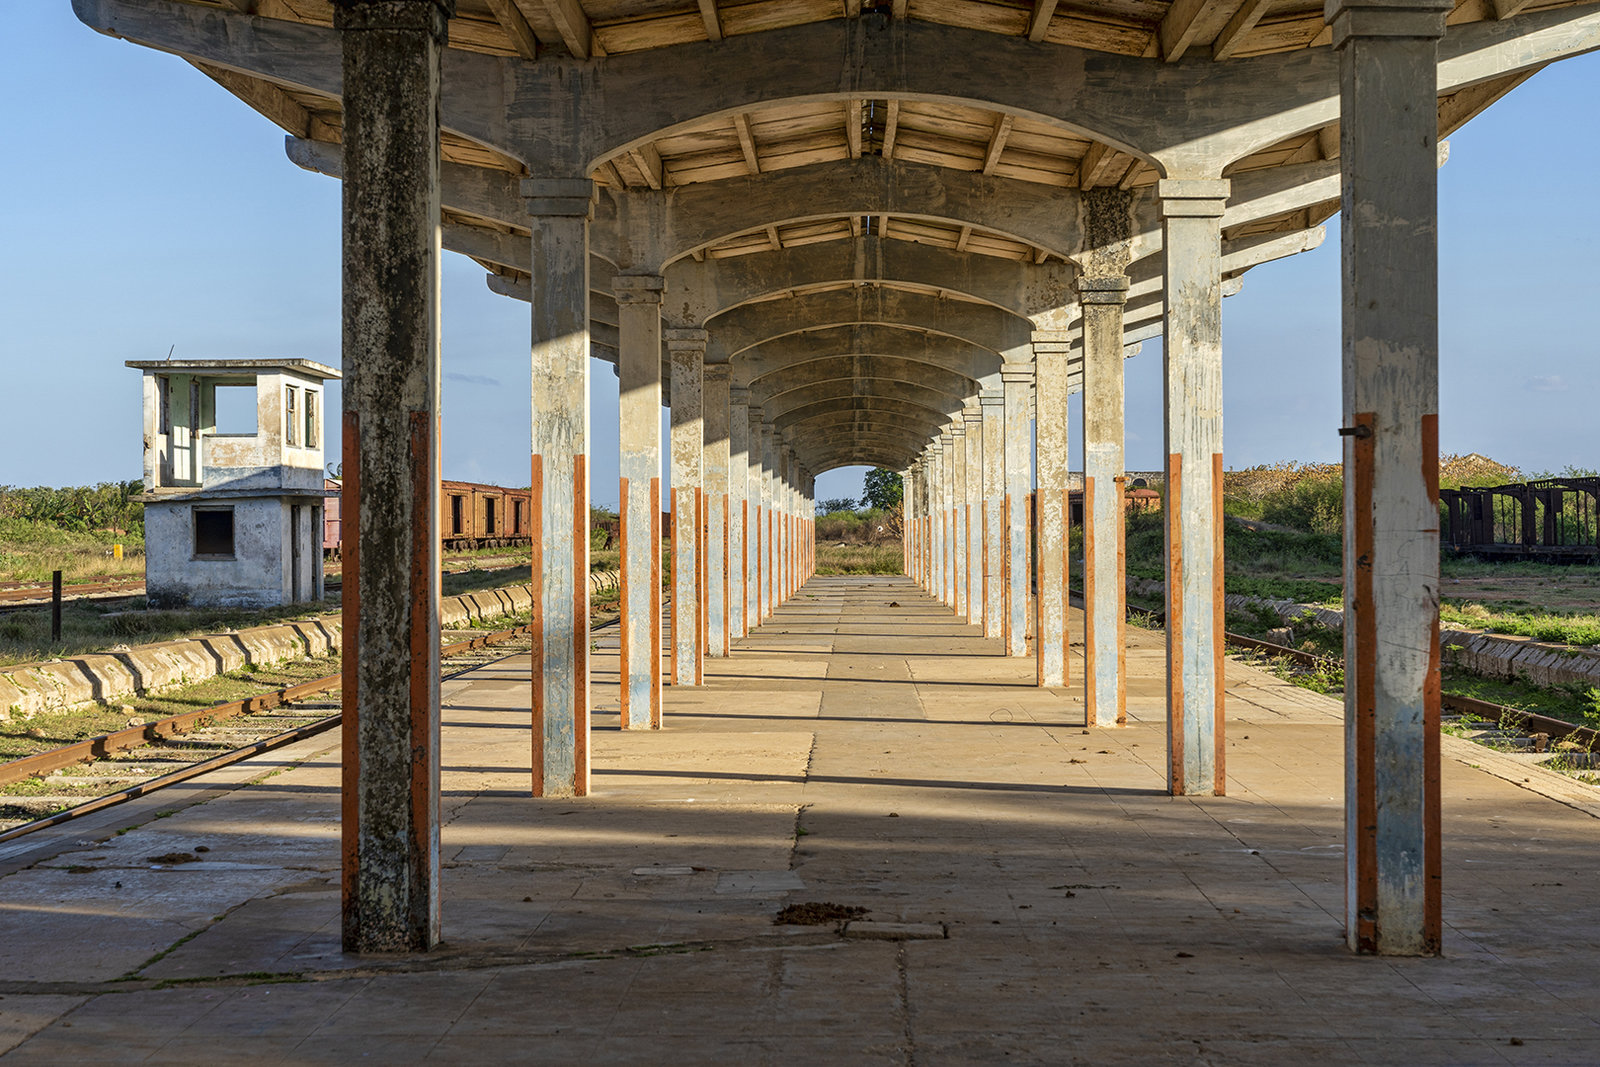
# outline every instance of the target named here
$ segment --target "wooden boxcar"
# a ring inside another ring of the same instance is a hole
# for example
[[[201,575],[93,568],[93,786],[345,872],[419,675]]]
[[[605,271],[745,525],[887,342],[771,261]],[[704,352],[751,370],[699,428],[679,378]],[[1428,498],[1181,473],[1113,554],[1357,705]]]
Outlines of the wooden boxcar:
[[[440,524],[443,551],[461,551],[490,547],[511,547],[531,544],[531,492],[525,489],[510,489],[478,483],[446,481],[441,483],[440,502]],[[323,548],[325,555],[335,558],[341,557],[343,529],[341,514],[340,481],[329,479],[325,484],[329,494],[325,511]]]

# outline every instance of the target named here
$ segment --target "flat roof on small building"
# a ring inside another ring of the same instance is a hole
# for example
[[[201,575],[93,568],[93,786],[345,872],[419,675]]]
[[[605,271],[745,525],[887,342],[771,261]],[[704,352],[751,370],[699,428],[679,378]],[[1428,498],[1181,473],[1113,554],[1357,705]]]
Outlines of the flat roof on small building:
[[[162,371],[178,374],[216,375],[258,373],[265,371],[290,371],[308,377],[324,379],[342,379],[341,371],[316,361],[300,358],[282,358],[278,359],[208,359],[179,361],[161,360],[125,360],[125,366],[144,371]]]

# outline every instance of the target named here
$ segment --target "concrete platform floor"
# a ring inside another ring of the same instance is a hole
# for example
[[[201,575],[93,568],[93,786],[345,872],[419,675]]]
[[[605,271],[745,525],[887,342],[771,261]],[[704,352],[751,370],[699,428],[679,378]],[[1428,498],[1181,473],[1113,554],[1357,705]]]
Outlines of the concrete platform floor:
[[[1577,788],[1448,737],[1444,780],[1446,957],[1430,960],[1355,958],[1343,948],[1341,706],[1238,663],[1228,665],[1228,797],[1193,801],[1163,795],[1162,637],[1130,629],[1130,727],[1085,732],[1079,695],[1031,688],[1032,661],[1009,659],[901,578],[818,578],[725,661],[708,660],[705,687],[669,690],[661,733],[617,730],[615,637],[598,639],[593,797],[576,801],[528,799],[527,660],[513,657],[445,684],[443,875],[446,946],[426,957],[346,959],[337,951],[337,753],[329,736],[39,837],[0,846],[0,1046],[14,1063],[556,1063],[1591,1064],[1600,1062],[1600,894],[1593,888],[1599,809]],[[779,907],[803,901],[865,907],[870,922],[849,929],[772,925]]]

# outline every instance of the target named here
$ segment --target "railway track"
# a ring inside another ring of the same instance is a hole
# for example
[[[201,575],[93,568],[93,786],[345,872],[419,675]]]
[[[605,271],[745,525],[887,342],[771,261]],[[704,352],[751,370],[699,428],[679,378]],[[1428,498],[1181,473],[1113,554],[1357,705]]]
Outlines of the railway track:
[[[1441,696],[1441,709],[1458,723],[1485,723],[1484,733],[1501,735],[1493,739],[1538,752],[1546,751],[1549,745],[1567,741],[1577,745],[1584,756],[1595,751],[1600,745],[1600,731],[1520,709],[1444,692]],[[1340,658],[1319,655],[1232,633],[1225,633],[1226,643],[1233,647],[1256,651],[1314,669],[1334,667],[1342,670],[1343,662]]]
[[[341,721],[337,694],[341,676],[331,675],[287,688],[135,726],[0,764],[0,787],[35,781],[39,789],[24,796],[0,796],[0,843],[98,811],[338,727]],[[530,626],[520,626],[444,646],[441,650],[441,673],[448,677],[531,647]]]
[[[143,579],[107,579],[62,586],[63,600],[111,594],[126,596],[137,595],[143,593],[144,583]],[[22,603],[28,606],[38,606],[33,602],[48,602],[52,595],[51,582],[0,582],[0,604],[11,604]]]

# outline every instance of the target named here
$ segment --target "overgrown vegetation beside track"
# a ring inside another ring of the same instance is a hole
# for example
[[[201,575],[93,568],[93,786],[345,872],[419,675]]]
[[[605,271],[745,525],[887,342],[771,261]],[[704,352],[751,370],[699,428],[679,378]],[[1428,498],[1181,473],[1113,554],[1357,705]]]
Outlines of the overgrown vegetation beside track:
[[[0,581],[48,581],[55,570],[61,570],[66,583],[106,577],[143,577],[143,505],[131,500],[142,488],[139,482],[65,488],[0,486]],[[114,544],[124,545],[124,559],[114,559]]]

